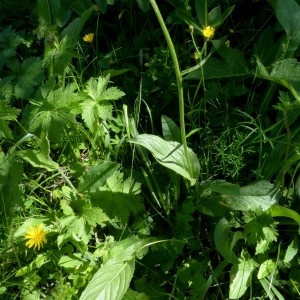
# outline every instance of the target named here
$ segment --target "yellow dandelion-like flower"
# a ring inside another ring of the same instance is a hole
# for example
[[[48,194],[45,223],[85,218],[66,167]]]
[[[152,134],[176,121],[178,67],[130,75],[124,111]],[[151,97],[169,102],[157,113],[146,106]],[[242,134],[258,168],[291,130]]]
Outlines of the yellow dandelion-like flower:
[[[47,242],[46,238],[46,234],[47,232],[43,229],[43,225],[41,224],[37,226],[30,226],[24,238],[29,240],[24,244],[29,248],[35,247],[33,248],[36,249],[36,247],[39,251],[42,246],[43,248],[43,243],[45,243]]]
[[[94,34],[95,33],[88,33],[90,34],[86,34],[83,38],[83,39],[85,42],[92,43],[93,42]]]
[[[210,26],[206,26],[202,31],[203,36],[207,39],[210,39],[214,36],[215,30],[216,29]]]

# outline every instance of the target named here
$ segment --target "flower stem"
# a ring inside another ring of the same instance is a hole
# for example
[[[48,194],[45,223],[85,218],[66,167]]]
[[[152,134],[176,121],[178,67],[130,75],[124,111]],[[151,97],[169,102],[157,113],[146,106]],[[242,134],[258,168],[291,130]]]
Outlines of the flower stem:
[[[183,86],[182,81],[183,81],[176,52],[173,43],[159,9],[157,5],[155,0],[150,0],[150,2],[158,20],[165,37],[173,62],[177,84],[179,101],[179,113],[180,121],[181,137],[188,168],[190,174],[193,174],[187,145],[185,128],[184,111],[184,103]]]

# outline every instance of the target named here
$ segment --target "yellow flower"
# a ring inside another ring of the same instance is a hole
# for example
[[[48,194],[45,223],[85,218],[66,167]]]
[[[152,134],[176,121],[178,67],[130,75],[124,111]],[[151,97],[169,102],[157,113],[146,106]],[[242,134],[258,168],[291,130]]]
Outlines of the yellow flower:
[[[225,46],[228,47],[230,47],[230,40],[226,40],[225,42]]]
[[[83,38],[84,41],[90,43],[94,42],[93,41],[94,35],[93,33],[88,33],[90,34],[86,34]]]
[[[214,28],[210,26],[206,26],[202,31],[203,36],[208,39],[210,39],[214,36],[215,30]]]
[[[42,246],[43,248],[43,243],[45,243],[47,242],[46,238],[46,234],[47,232],[43,229],[43,225],[41,224],[37,226],[30,226],[24,238],[29,240],[24,244],[29,248],[34,247],[35,250],[37,246],[37,248],[39,251]]]

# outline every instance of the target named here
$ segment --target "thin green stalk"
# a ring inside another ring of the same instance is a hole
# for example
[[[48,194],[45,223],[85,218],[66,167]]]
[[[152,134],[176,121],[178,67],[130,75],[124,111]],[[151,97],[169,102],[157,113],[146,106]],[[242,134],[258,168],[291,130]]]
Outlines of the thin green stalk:
[[[176,52],[173,43],[159,9],[157,5],[155,0],[150,0],[150,2],[158,20],[165,37],[173,61],[178,90],[179,104],[179,109],[180,125],[182,142],[189,172],[192,174],[192,169],[189,155],[188,154],[188,149],[187,145],[185,128],[184,111],[184,103],[183,86],[182,81],[183,81]]]

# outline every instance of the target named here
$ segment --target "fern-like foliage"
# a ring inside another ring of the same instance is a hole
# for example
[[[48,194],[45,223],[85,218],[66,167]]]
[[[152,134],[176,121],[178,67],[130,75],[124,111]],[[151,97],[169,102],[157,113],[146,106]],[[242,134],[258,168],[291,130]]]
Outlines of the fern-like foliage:
[[[127,222],[131,214],[136,214],[142,212],[144,209],[143,203],[139,195],[140,191],[140,183],[136,182],[131,178],[124,179],[124,174],[118,171],[107,180],[106,184],[98,189],[98,191],[91,193],[92,203],[93,205],[98,206],[111,218],[117,218],[123,223]]]
[[[88,81],[84,90],[84,94],[86,98],[81,105],[82,107],[82,117],[87,127],[88,127],[93,133],[102,120],[110,120],[113,118],[112,111],[112,106],[109,101],[118,100],[126,94],[115,87],[107,87],[109,82],[110,76],[108,75],[105,77],[99,77],[98,79],[92,78]]]
[[[13,138],[9,126],[8,121],[10,121],[15,120],[18,115],[20,112],[20,110],[12,107],[8,105],[6,101],[0,101],[0,138],[7,138],[11,139]]]

